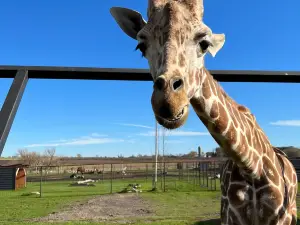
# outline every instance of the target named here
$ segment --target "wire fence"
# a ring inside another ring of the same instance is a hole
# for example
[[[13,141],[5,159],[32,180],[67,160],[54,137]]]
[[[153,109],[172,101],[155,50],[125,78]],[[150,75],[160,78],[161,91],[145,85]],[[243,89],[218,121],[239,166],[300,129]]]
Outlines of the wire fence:
[[[171,191],[191,191],[204,190],[215,191],[220,190],[220,185],[219,181],[220,175],[220,168],[224,161],[216,160],[199,160],[201,161],[161,162],[158,163],[157,176],[155,176],[155,163],[151,162],[135,163],[123,163],[91,165],[71,166],[64,165],[62,166],[40,167],[31,167],[27,169],[27,184],[35,186],[38,190],[41,198],[44,192],[56,192],[55,186],[67,185],[71,187],[82,186],[89,186],[93,187],[97,186],[101,189],[101,193],[114,193],[121,192],[131,187],[137,186],[142,187],[138,190],[146,191],[155,190],[164,192]],[[130,191],[138,191],[136,188]]]

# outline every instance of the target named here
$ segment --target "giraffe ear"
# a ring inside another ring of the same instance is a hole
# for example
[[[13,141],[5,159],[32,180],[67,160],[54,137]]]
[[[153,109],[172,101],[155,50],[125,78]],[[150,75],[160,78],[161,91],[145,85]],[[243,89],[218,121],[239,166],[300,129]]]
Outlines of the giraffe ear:
[[[225,42],[225,35],[223,34],[212,34],[211,39],[212,46],[210,46],[208,50],[209,52],[212,56],[212,57],[216,57],[215,56],[217,53],[223,46]]]
[[[118,7],[111,7],[110,12],[114,18],[121,29],[130,37],[134,39],[137,39],[137,35],[140,30],[146,25],[146,21],[145,21],[140,13],[136,11],[130,9]]]

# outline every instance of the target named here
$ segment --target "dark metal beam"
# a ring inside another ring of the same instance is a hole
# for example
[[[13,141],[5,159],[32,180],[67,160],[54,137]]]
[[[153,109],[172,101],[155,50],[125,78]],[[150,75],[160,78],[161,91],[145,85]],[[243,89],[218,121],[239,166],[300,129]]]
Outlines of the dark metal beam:
[[[139,81],[151,81],[152,79],[149,70],[143,69],[101,68],[75,67],[53,67],[31,66],[0,66],[0,78],[13,78],[16,72],[21,69],[28,70],[28,77],[36,79],[70,79],[93,80],[116,80]],[[300,71],[253,71],[241,70],[243,71],[235,70],[209,70],[215,79],[222,82],[272,82],[295,83],[300,83]]]
[[[15,75],[14,81],[13,82],[10,88],[4,103],[1,109],[0,114],[0,156],[1,156],[8,136],[15,117],[17,111],[22,97],[28,80],[28,71],[26,70],[19,70]]]

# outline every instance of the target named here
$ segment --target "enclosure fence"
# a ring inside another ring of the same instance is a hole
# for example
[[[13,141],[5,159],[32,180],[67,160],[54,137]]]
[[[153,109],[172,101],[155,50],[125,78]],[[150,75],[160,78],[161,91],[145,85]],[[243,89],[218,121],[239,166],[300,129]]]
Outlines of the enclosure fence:
[[[111,193],[151,191],[155,188],[156,191],[166,192],[169,191],[216,191],[220,190],[220,169],[225,160],[196,160],[194,161],[158,162],[157,181],[155,181],[155,163],[151,162],[135,163],[108,163],[93,165],[85,165],[77,166],[67,165],[44,167],[46,166],[39,166],[27,168],[27,184],[36,188],[33,191],[39,192],[41,197],[45,194],[53,194],[61,187],[70,187],[70,190],[80,190],[83,195],[85,191],[99,191],[98,194]],[[134,189],[135,184],[140,189]]]

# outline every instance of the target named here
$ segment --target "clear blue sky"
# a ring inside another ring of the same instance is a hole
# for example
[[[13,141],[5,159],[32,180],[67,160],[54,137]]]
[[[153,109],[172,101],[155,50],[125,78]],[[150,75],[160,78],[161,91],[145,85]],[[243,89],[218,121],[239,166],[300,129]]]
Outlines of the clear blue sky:
[[[30,150],[41,151],[48,147],[56,147],[59,155],[75,155],[79,153],[85,156],[101,155],[114,156],[121,154],[126,156],[139,153],[152,154],[154,150],[153,128],[155,124],[150,102],[152,87],[151,82],[87,81],[30,80],[23,98],[2,156],[14,155],[18,148],[26,147]],[[146,60],[141,58],[140,53],[134,51],[136,43],[121,31],[109,13],[109,8],[113,6],[129,7],[139,11],[146,17],[147,0],[135,1],[114,0],[106,1],[92,0],[88,1],[54,0],[50,1],[30,0],[26,1],[13,0],[0,2],[0,64],[5,65],[72,66],[120,68],[148,68]],[[223,48],[215,58],[206,57],[206,65],[208,69],[259,70],[300,70],[299,44],[300,2],[296,0],[291,0],[284,2],[277,0],[262,0],[242,1],[234,0],[227,2],[219,0],[205,0],[205,21],[215,33],[226,33],[226,42]],[[299,146],[300,118],[299,92],[300,84],[240,83],[222,83],[225,90],[240,103],[244,104],[252,110],[274,145],[290,145]],[[209,151],[217,145],[210,136],[206,134],[207,130],[192,111],[185,126],[176,133],[167,136],[166,153],[184,153],[201,145],[204,151]],[[0,104],[1,106],[11,83],[12,79],[0,79]]]

